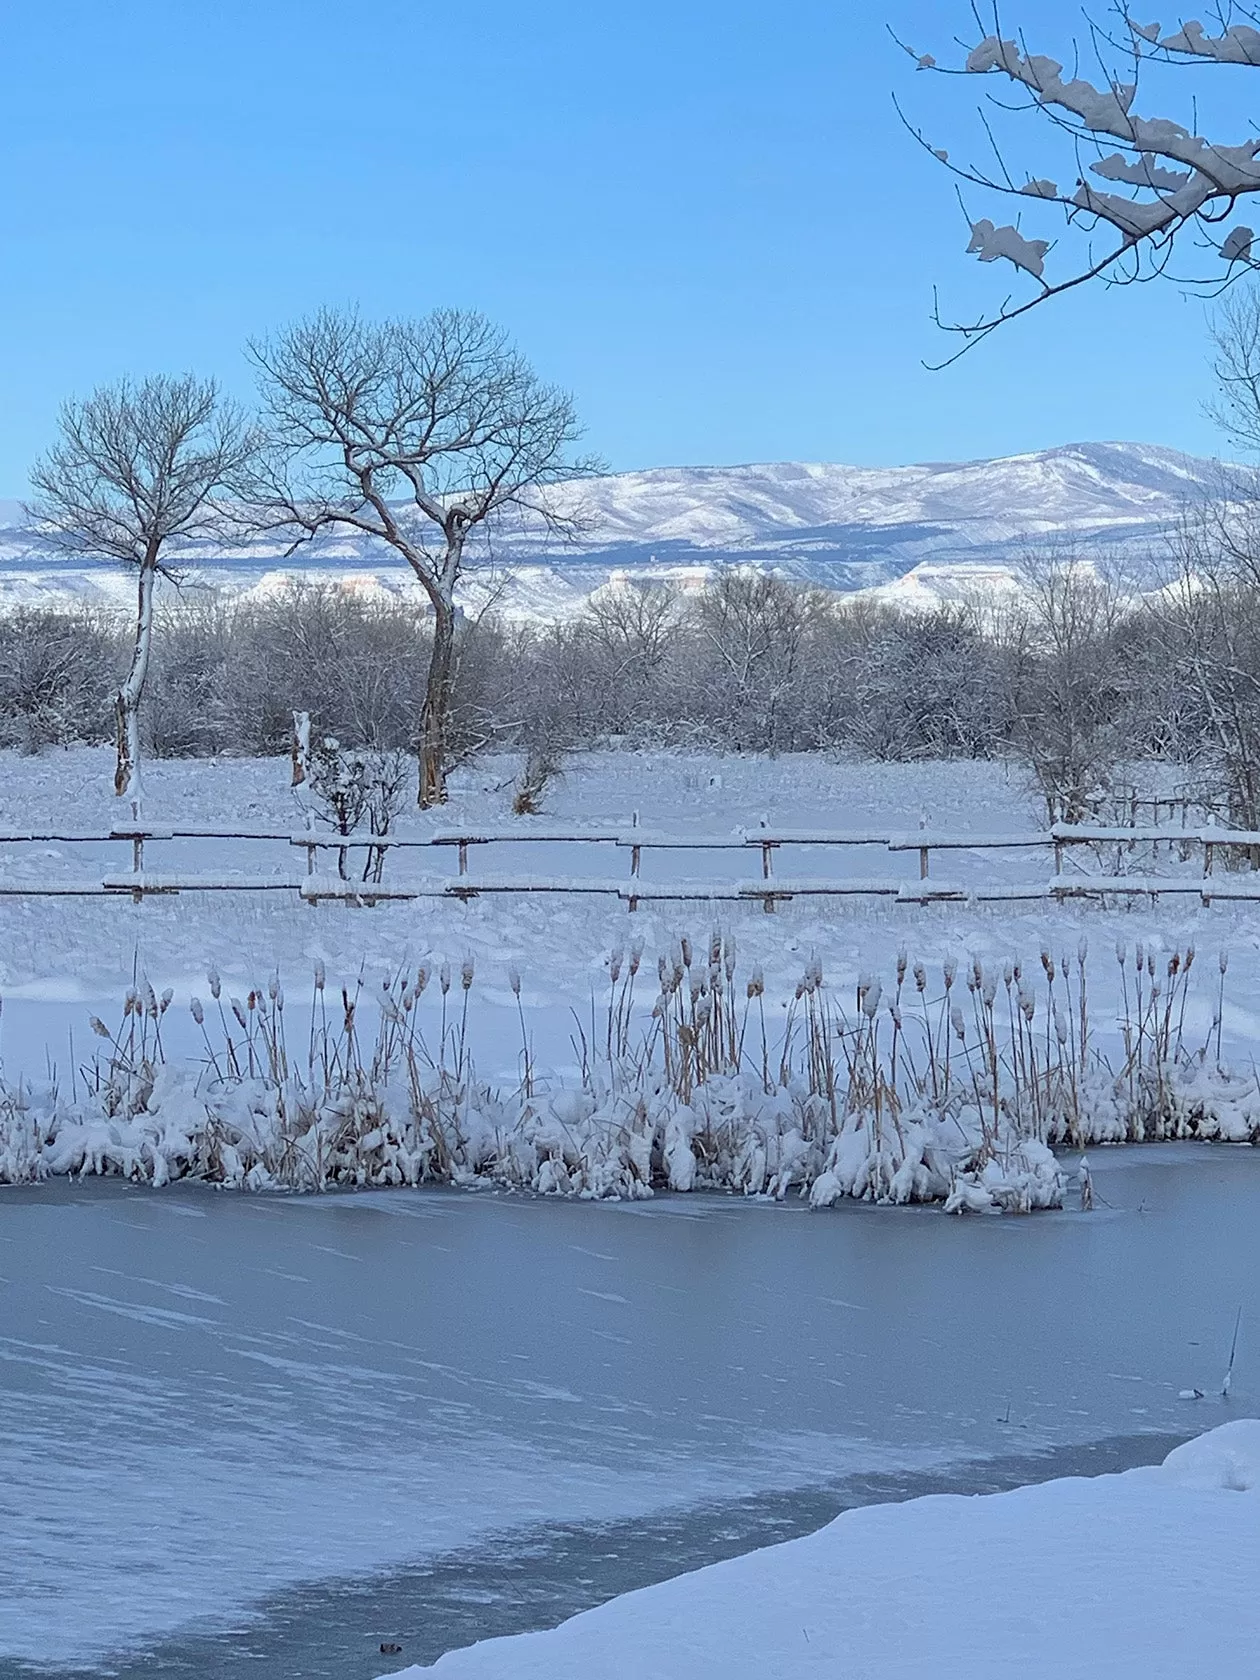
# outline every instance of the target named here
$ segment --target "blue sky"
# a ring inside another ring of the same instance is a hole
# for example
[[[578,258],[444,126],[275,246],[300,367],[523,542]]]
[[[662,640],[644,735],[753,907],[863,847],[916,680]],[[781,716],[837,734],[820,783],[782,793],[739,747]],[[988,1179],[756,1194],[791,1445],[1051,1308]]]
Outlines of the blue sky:
[[[943,346],[930,318],[933,283],[963,310],[999,296],[1007,278],[963,255],[967,237],[948,179],[906,136],[891,105],[893,91],[951,147],[975,131],[973,84],[918,75],[886,35],[886,23],[943,59],[970,24],[966,0],[791,0],[778,6],[729,0],[479,0],[475,7],[418,0],[223,0],[192,6],[164,0],[10,0],[5,23],[6,97],[0,155],[0,493],[22,494],[28,462],[49,440],[59,399],[124,374],[196,368],[246,393],[242,341],[326,302],[403,315],[446,303],[480,308],[507,326],[542,373],[574,390],[592,448],[616,467],[799,458],[873,464],[1011,453],[1078,439],[1137,438],[1212,453],[1222,442],[1200,407],[1210,393],[1204,308],[1169,286],[1076,296],[1035,314],[942,374],[922,368]],[[1061,0],[1025,0],[1021,17],[1044,47],[1066,56],[1081,13]]]

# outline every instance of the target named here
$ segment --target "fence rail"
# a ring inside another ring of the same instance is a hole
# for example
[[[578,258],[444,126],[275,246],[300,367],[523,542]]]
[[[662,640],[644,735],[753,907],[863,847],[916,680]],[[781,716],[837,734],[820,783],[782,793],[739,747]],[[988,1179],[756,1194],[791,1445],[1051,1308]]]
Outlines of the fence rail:
[[[131,870],[76,880],[0,880],[0,897],[130,896],[134,901],[186,892],[288,892],[313,905],[329,900],[356,904],[516,893],[613,896],[635,911],[643,901],[759,901],[768,912],[795,898],[875,897],[899,903],[1047,901],[1080,897],[1197,895],[1205,905],[1215,900],[1260,900],[1260,832],[1164,825],[1143,828],[1061,825],[1036,833],[952,834],[920,830],[904,834],[808,827],[765,827],[722,835],[688,835],[634,826],[532,829],[488,826],[420,835],[367,835],[266,829],[134,826],[95,830],[54,827],[0,830],[0,851],[32,844],[121,844],[131,846]],[[146,847],[177,841],[284,844],[305,853],[305,873],[245,877],[157,872],[146,866]],[[603,847],[630,854],[628,872],[614,877],[471,874],[470,855],[478,847],[522,844]],[[775,874],[776,853],[801,848],[876,848],[890,857],[917,852],[920,879],[784,876]],[[1046,848],[1054,859],[1051,880],[1008,883],[951,883],[930,876],[932,853],[986,852]],[[1196,848],[1202,853],[1202,874],[1064,874],[1064,858],[1076,847],[1132,852],[1138,845],[1167,846],[1187,862]],[[757,879],[715,882],[644,880],[642,855],[655,851],[760,855],[761,874]],[[437,852],[455,849],[458,874],[397,883],[380,879],[389,852]],[[1252,868],[1225,878],[1213,873],[1221,853],[1240,855]],[[352,854],[366,854],[363,879],[349,880],[345,867]],[[320,871],[321,854],[337,854],[338,874]]]

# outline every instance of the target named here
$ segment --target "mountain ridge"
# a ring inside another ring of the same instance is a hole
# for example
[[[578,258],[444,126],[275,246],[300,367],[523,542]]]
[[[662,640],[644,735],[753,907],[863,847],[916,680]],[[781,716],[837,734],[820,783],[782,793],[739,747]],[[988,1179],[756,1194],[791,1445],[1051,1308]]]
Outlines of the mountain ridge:
[[[507,608],[531,616],[567,612],[614,574],[671,575],[737,562],[773,567],[791,576],[841,590],[948,595],[968,582],[989,588],[1032,550],[1069,547],[1085,559],[1112,553],[1156,583],[1168,561],[1168,536],[1185,507],[1218,493],[1228,467],[1157,444],[1071,443],[1006,457],[877,468],[822,462],[745,463],[732,466],[656,467],[581,480],[551,492],[557,510],[581,517],[580,536],[558,540],[537,517],[500,525],[484,558],[509,575]],[[393,592],[407,587],[406,573],[382,545],[343,533],[330,533],[286,561],[282,543],[189,546],[180,556],[196,584],[231,593],[275,587],[280,575],[320,576]],[[19,504],[0,504],[0,603],[73,595],[113,600],[129,592],[123,571],[61,556],[21,523]]]

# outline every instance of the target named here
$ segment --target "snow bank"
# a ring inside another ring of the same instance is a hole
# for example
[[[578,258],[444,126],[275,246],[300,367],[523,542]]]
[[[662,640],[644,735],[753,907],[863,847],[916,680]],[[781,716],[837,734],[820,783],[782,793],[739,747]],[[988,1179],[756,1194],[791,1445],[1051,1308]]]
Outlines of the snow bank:
[[[1260,1420],[1233,1421],[1174,1451],[1162,1466],[1092,1479],[1066,1479],[986,1497],[939,1496],[852,1510],[812,1536],[749,1554],[614,1600],[548,1631],[488,1641],[403,1673],[447,1680],[772,1680],[813,1680],[824,1675],[869,1680],[973,1680],[1017,1674],[1032,1680],[1174,1680],[1208,1674],[1231,1680],[1255,1673],[1260,1626]]]

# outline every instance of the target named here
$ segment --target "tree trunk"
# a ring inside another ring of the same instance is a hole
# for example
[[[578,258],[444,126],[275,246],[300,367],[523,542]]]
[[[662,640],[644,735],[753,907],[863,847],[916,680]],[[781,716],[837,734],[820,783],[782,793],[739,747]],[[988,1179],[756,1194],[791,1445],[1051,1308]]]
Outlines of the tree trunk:
[[[421,720],[419,748],[419,807],[428,809],[445,803],[447,798],[445,774],[447,722],[449,715],[453,674],[455,621],[453,600],[434,596],[434,614],[433,643]]]
[[[148,673],[152,640],[153,604],[156,564],[146,557],[139,569],[135,642],[129,670],[115,697],[117,729],[117,761],[115,779],[115,794],[132,800],[134,815],[138,816],[141,793],[139,721],[139,709]]]

